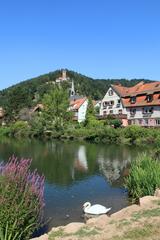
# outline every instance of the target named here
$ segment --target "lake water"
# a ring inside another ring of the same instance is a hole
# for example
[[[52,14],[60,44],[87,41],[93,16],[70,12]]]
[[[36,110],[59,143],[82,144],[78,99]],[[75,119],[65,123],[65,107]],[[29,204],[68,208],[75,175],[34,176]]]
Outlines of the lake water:
[[[4,139],[0,141],[0,161],[7,161],[9,157],[14,154],[19,157],[33,158],[32,168],[37,169],[39,173],[45,175],[45,218],[49,220],[48,229],[54,226],[66,224],[73,221],[84,221],[82,209],[83,202],[89,201],[92,203],[98,203],[112,208],[111,213],[119,210],[129,204],[127,192],[124,188],[123,185],[124,176],[127,175],[129,166],[131,162],[137,155],[140,150],[132,146],[122,146],[102,144],[94,144],[75,142],[60,142],[56,141],[45,142],[34,140],[26,140]]]

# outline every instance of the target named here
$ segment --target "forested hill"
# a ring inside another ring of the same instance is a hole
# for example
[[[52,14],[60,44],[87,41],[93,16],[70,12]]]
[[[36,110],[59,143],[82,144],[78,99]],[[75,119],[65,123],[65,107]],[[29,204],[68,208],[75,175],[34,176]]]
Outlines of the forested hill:
[[[55,79],[61,76],[61,70],[56,70],[58,71],[51,72],[47,74],[31,79],[27,80],[8,88],[4,90],[0,91],[0,105],[7,111],[13,112],[17,112],[21,109],[25,107],[30,107],[41,101],[41,99],[45,93],[49,92],[52,87],[54,87],[54,83]],[[80,95],[84,95],[89,96],[96,100],[102,98],[106,92],[110,84],[119,83],[125,86],[133,86],[138,82],[142,80],[146,82],[150,80],[136,79],[131,80],[121,79],[94,79],[75,72],[67,70],[67,75],[69,78],[74,80],[76,90],[77,90]],[[65,82],[63,85],[65,88],[69,89],[70,83]]]

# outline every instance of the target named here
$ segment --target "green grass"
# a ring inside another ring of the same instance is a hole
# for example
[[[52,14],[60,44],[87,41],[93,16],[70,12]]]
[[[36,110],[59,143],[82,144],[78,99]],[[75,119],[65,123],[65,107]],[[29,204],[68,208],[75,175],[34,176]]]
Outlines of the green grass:
[[[157,205],[160,206],[160,200],[153,200],[152,202]]]
[[[97,231],[97,228],[91,229],[90,229],[86,227],[82,228],[75,233],[73,234],[79,237],[87,237],[91,236],[96,235],[100,232]]]
[[[65,235],[64,230],[63,229],[60,229],[58,230],[50,233],[52,234],[49,234],[49,240],[53,240],[57,237],[61,237]]]
[[[126,226],[131,224],[131,222],[130,221],[126,219],[123,219],[118,222],[118,227],[117,225],[118,229],[120,227]]]
[[[137,227],[131,230],[127,231],[121,236],[116,236],[110,239],[113,240],[138,240],[136,239],[142,240],[147,239],[149,240],[152,234],[154,234],[155,230],[155,227],[152,225],[148,224],[144,226],[145,227],[139,228]]]
[[[81,238],[86,237],[93,236],[98,234],[100,229],[98,228],[93,228],[91,229],[87,227],[83,227],[81,228],[76,232],[72,234],[66,233],[65,232],[63,229],[59,229],[59,230],[52,232],[51,233],[49,236],[49,240],[54,240],[58,237],[65,238],[63,237],[72,236],[77,236]]]
[[[117,222],[114,220],[112,220],[108,223],[111,224],[115,224]]]
[[[141,218],[145,218],[154,217],[160,216],[160,208],[155,208],[153,209],[149,209],[137,212],[133,214],[132,215],[132,220],[136,220],[135,221]]]

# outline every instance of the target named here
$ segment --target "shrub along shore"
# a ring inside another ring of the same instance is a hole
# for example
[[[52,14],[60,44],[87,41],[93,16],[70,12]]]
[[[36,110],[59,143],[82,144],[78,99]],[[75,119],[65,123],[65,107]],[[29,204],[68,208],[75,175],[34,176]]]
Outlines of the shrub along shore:
[[[105,120],[98,120],[96,116],[97,112],[94,107],[92,99],[89,96],[88,101],[88,106],[86,114],[85,121],[81,123],[73,120],[74,113],[68,110],[69,105],[68,92],[62,88],[56,87],[48,93],[43,95],[42,101],[43,109],[39,112],[35,112],[34,114],[30,114],[26,113],[25,109],[22,109],[19,114],[14,115],[13,111],[5,115],[4,121],[7,125],[3,127],[0,127],[0,136],[6,136],[20,138],[20,137],[31,138],[38,138],[72,140],[84,140],[96,143],[102,142],[103,143],[126,144],[133,144],[138,145],[153,144],[160,145],[160,129],[156,128],[145,128],[138,126],[134,125],[123,128],[122,123],[119,119],[115,119],[112,115],[108,115]],[[12,116],[10,119],[10,115]]]
[[[0,128],[0,137],[7,136],[7,137],[24,138],[42,138],[47,140],[49,139],[72,140],[83,140],[95,143],[130,144],[134,144],[138,146],[141,145],[152,144],[158,147],[160,146],[160,128],[146,128],[134,125],[123,128],[121,127],[116,128],[112,126],[108,125],[97,125],[89,127],[89,126],[80,125],[76,124],[67,126],[61,129],[46,129],[42,126],[41,128],[35,125],[34,126],[30,125],[26,122],[21,121],[17,121],[17,122],[8,126]]]

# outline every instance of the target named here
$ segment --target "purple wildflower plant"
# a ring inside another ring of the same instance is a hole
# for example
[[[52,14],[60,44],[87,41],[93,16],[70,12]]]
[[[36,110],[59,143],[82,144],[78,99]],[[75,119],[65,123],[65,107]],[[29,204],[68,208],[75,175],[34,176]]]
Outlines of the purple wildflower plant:
[[[19,159],[13,155],[6,164],[0,162],[0,177],[1,175],[0,182],[0,225],[5,229],[7,223],[9,231],[15,232],[20,231],[21,233],[19,238],[16,239],[28,239],[34,231],[38,229],[41,225],[43,220],[44,200],[44,176],[40,176],[36,169],[32,172],[30,169],[32,159],[25,159],[23,158]],[[27,227],[27,233],[25,230]],[[22,233],[24,229],[24,235]]]

